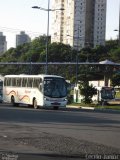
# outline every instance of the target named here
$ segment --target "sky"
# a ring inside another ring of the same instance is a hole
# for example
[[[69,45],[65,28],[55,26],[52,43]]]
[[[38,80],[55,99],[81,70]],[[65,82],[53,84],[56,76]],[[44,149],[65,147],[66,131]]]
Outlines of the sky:
[[[44,8],[48,8],[47,7],[48,0],[0,0],[0,32],[4,32],[2,33],[6,36],[7,44],[7,48],[14,47],[15,47],[15,41],[16,37],[15,36],[21,32],[19,31],[24,31],[28,34],[29,34],[32,39],[40,35],[46,34],[47,30],[47,13],[48,12],[37,9],[30,8],[33,6],[39,6]],[[118,31],[113,31],[116,29],[118,30],[119,28],[119,6],[120,0],[107,0],[107,6],[106,25],[106,38],[107,40],[112,39],[116,39],[118,35]],[[49,28],[51,34],[51,12],[50,14],[50,26]]]

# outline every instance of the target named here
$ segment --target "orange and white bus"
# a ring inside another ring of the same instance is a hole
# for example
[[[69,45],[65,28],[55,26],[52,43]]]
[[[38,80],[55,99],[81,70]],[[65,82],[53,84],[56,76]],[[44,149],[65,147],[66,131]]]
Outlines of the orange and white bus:
[[[21,104],[25,104],[32,105],[35,109],[41,106],[42,107],[48,107],[52,108],[57,109],[61,107],[65,107],[67,103],[67,87],[65,79],[63,77],[54,75],[6,75],[4,78],[3,93],[3,97],[5,102],[7,102],[11,103],[15,106]]]

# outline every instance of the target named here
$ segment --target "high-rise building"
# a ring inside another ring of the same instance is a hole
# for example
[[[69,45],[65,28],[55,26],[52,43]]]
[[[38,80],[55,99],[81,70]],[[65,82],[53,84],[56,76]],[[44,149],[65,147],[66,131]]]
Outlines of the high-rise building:
[[[94,47],[97,45],[103,45],[105,44],[105,40],[106,20],[106,6],[107,0],[53,0],[53,3],[52,8],[56,9],[59,8],[64,8],[64,10],[55,10],[53,13],[52,35],[51,40],[53,42],[61,42],[65,44],[69,44],[75,48],[80,50],[82,48],[87,46]]]
[[[7,46],[6,35],[5,37],[1,31],[0,33],[0,55],[1,55],[7,50]]]
[[[21,31],[19,35],[16,35],[16,47],[25,43],[29,43],[31,40],[31,39],[27,34],[26,35],[24,31]]]

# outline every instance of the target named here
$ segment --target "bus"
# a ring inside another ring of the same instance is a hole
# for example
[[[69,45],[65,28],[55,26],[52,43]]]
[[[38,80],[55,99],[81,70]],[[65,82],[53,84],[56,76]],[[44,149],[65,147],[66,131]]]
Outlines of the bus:
[[[104,86],[100,87],[95,87],[97,90],[97,94],[92,97],[92,101],[95,102],[102,104],[107,104],[109,101],[114,100],[115,100],[115,95],[116,93],[114,87],[108,86]],[[85,98],[80,94],[79,83],[78,85],[74,87],[74,92],[73,101],[77,103],[81,103],[83,98]]]
[[[4,77],[4,82],[3,89],[4,101],[7,102],[12,103],[14,107],[15,106],[21,104],[25,104],[33,106],[36,110],[39,107],[47,107],[57,109],[61,107],[66,107],[67,101],[67,84],[64,78],[60,76],[52,75],[7,75],[5,76]]]
[[[107,104],[109,101],[114,100],[115,100],[115,97],[116,93],[114,87],[110,86],[104,86],[102,87],[96,87],[97,91],[97,94],[93,96],[92,100],[95,101],[97,101],[101,104]]]

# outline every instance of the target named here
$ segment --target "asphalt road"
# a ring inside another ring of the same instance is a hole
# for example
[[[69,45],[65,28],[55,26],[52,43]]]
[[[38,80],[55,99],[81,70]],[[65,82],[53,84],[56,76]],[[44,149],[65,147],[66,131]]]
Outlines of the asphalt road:
[[[0,149],[2,154],[4,150],[5,151],[13,151],[16,153],[22,154],[22,156],[27,153],[29,154],[32,153],[39,157],[41,153],[42,154],[52,154],[52,159],[56,158],[56,154],[64,158],[73,159],[75,158],[80,159],[86,155],[93,154],[99,154],[103,155],[108,154],[117,155],[115,154],[120,154],[120,135],[119,137],[120,129],[120,112],[110,111],[106,111],[102,110],[100,111],[73,109],[55,110],[51,110],[39,109],[37,110],[23,106],[19,107],[13,107],[8,104],[0,104]]]

